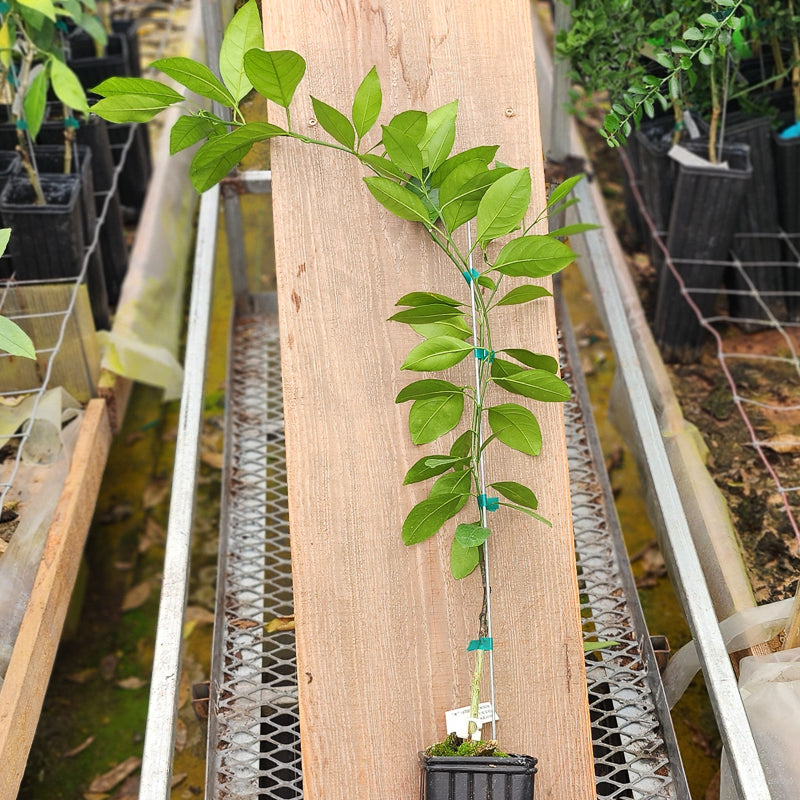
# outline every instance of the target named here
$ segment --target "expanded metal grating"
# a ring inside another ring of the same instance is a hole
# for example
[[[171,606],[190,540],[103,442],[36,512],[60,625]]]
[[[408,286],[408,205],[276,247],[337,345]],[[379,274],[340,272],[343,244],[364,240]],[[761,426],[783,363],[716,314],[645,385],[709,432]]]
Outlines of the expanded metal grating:
[[[278,331],[275,295],[252,297],[253,308],[235,316],[232,334],[227,398],[226,467],[223,494],[221,543],[208,747],[207,799],[212,800],[302,800],[302,782],[294,634],[283,621],[293,611]],[[573,385],[573,399],[565,407],[577,558],[586,639],[617,640],[620,645],[587,654],[587,677],[591,711],[598,797],[640,800],[689,797],[650,642],[647,635],[607,486],[598,477],[605,474],[594,430],[581,409],[590,408],[582,383],[569,371],[569,363],[580,364],[567,331],[564,377]]]

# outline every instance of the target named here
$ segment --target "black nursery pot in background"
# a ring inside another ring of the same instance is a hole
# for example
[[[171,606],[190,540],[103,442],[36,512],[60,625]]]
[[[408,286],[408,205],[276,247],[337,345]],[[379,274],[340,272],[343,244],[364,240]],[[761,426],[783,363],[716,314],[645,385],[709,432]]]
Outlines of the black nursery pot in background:
[[[695,167],[679,165],[675,182],[673,202],[666,245],[677,271],[688,289],[701,290],[689,293],[704,318],[711,316],[714,312],[738,222],[742,201],[752,174],[749,158],[749,149],[746,145],[732,144],[723,149],[721,160],[730,164],[728,169],[711,165]],[[667,361],[696,359],[704,332],[695,312],[685,300],[678,283],[670,269],[661,269],[653,332]],[[684,145],[697,155],[704,156],[708,146],[707,141],[695,140]]]
[[[490,757],[432,757],[419,752],[420,774],[420,800],[534,800],[534,782],[537,760],[531,756],[513,755],[504,758]]]
[[[784,279],[786,289],[790,292],[800,292],[800,266],[797,255],[800,250],[800,197],[800,137],[783,139],[777,134],[773,134],[773,149],[775,160],[777,189],[778,193],[778,216],[782,229],[788,234],[796,234],[791,237],[792,246],[785,244],[783,254],[784,258],[790,265],[785,268]],[[789,319],[800,322],[800,296],[787,295],[787,310]]]
[[[27,177],[19,176],[10,179],[0,194],[0,214],[4,225],[13,231],[9,244],[16,277],[20,280],[76,279],[81,273],[85,254],[84,213],[81,178],[76,174],[47,175],[41,174],[40,183],[46,202],[43,206],[35,204],[35,193]],[[109,315],[105,285],[102,269],[93,268],[90,260],[86,280],[96,327],[108,327]]]
[[[752,175],[744,195],[733,245],[733,251],[764,302],[778,319],[785,317],[785,308],[780,296],[784,285],[781,245],[778,235],[778,213],[775,171],[772,149],[772,131],[769,117],[750,117],[741,113],[735,113],[728,116],[725,133],[726,141],[746,144],[749,148]],[[756,320],[766,320],[767,316],[758,301],[750,295],[729,294],[729,310],[732,317]],[[726,285],[737,291],[749,291],[749,285],[738,270],[731,270],[730,276],[726,276]]]

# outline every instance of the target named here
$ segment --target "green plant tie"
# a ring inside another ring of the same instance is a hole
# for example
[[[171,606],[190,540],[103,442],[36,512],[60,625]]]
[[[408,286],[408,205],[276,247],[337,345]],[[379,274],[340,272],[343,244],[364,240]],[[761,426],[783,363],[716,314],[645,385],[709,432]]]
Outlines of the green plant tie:
[[[80,125],[79,121],[73,117],[69,116],[64,118],[64,128],[71,129],[69,128],[75,129],[79,129]]]
[[[28,131],[28,125],[26,121],[21,119],[15,120],[15,126],[17,130],[24,131]]]
[[[58,20],[55,24],[56,29],[64,33],[68,33],[68,28],[66,24],[63,20]]]
[[[495,351],[484,348],[475,348],[474,353],[476,359],[481,360],[486,360],[490,364],[494,361],[495,355]]]
[[[479,508],[483,508],[489,511],[497,511],[499,508],[499,497],[489,497],[485,494],[478,494],[477,500]]]
[[[7,2],[0,2],[0,14],[6,14],[10,9],[10,4]]]
[[[462,271],[463,276],[468,284],[471,284],[473,280],[477,280],[481,274],[473,267],[468,270]]]
[[[467,648],[468,651],[473,651],[478,650],[489,651],[493,650],[493,639],[490,637],[480,637],[482,638],[470,642]]]

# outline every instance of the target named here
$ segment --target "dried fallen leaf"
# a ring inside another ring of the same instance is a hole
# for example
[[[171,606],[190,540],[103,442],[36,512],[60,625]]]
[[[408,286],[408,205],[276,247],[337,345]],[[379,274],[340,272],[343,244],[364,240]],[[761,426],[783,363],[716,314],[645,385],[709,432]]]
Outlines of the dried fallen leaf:
[[[83,800],[105,800],[109,798],[109,794],[104,792],[100,793],[92,792],[88,792],[83,794]]]
[[[126,779],[122,786],[111,796],[110,800],[137,800],[139,794],[140,780],[138,775],[132,775]]]
[[[102,775],[95,778],[90,785],[88,791],[91,793],[100,793],[110,791],[135,771],[141,764],[141,758],[131,756]]]
[[[272,618],[265,626],[265,631],[268,633],[272,633],[284,631],[291,631],[295,630],[295,620],[293,615],[289,616]]]
[[[177,773],[172,776],[171,784],[171,788],[174,788],[182,782],[188,777],[188,773]]]
[[[93,742],[95,738],[92,734],[82,742],[82,743],[68,751],[62,754],[62,758],[70,758],[75,756],[82,752],[90,746]]]
[[[157,505],[164,500],[169,492],[170,484],[164,479],[155,479],[148,484],[145,489],[142,496],[142,504],[144,509],[149,509]]]
[[[212,452],[210,451],[201,452],[201,461],[205,464],[215,469],[222,469],[224,461],[223,453]]]
[[[146,685],[146,681],[136,676],[132,676],[116,682],[118,687],[128,690],[136,690],[141,688]]]
[[[186,607],[185,618],[186,621],[192,621],[198,624],[213,624],[215,620],[215,616],[213,612],[201,606],[190,605]]]
[[[166,539],[165,529],[149,516],[145,524],[145,528],[144,532],[140,538],[138,545],[138,549],[140,553],[144,553],[153,545],[163,544]]]
[[[777,453],[791,453],[800,452],[800,436],[789,434],[785,434],[761,442],[762,446],[766,447]]]
[[[234,627],[238,629],[247,629],[257,627],[259,623],[257,621],[239,618],[231,620],[230,624]]]
[[[176,721],[175,742],[174,746],[176,751],[181,752],[185,749],[188,739],[188,729],[186,724],[182,719],[178,718]]]
[[[126,594],[123,600],[122,607],[123,612],[138,608],[144,604],[150,596],[152,585],[147,580],[131,588]]]

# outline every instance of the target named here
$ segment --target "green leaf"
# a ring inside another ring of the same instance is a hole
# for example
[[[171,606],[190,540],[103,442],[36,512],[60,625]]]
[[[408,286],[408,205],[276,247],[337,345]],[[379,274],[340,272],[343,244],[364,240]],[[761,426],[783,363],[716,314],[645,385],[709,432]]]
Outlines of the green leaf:
[[[459,470],[442,476],[435,481],[430,490],[430,498],[451,495],[459,495],[468,496],[472,488],[472,473],[468,470]]]
[[[23,105],[27,124],[31,139],[35,140],[38,136],[45,114],[48,88],[50,83],[47,68],[42,66],[30,83],[24,98]]]
[[[540,454],[542,446],[542,437],[541,430],[534,414],[528,409],[514,403],[506,403],[488,409],[488,417],[490,426],[497,439],[513,449],[535,457]],[[514,378],[497,380],[510,380]]]
[[[445,180],[440,188],[439,195],[440,206],[443,210],[443,216],[451,231],[455,230],[476,215],[481,200],[490,186],[504,176],[512,172],[511,168],[502,168],[486,170],[480,161],[481,170],[465,183],[461,181],[472,169],[468,162],[457,167]]]
[[[107,44],[108,40],[108,36],[102,23],[95,14],[87,13],[83,13],[75,18],[77,25],[92,37],[91,38],[100,46],[104,48]]]
[[[263,35],[261,21],[256,2],[251,1],[243,5],[236,13],[228,25],[221,43],[219,57],[219,70],[224,83],[237,103],[245,97],[253,87],[245,72],[244,61],[245,55],[250,49],[263,47]]]
[[[376,67],[373,66],[362,81],[355,94],[352,107],[352,116],[354,126],[360,141],[377,121],[382,105],[382,95],[380,82]]]
[[[153,62],[151,66],[159,70],[190,90],[202,96],[220,103],[224,106],[232,108],[236,106],[236,102],[227,89],[206,66],[186,57],[179,56],[159,59]]]
[[[497,285],[488,275],[484,274],[479,277],[477,281],[477,284],[494,292],[497,288]]]
[[[335,108],[312,96],[311,100],[314,113],[317,120],[325,131],[329,133],[335,140],[352,151],[355,146],[355,131],[349,119]]]
[[[479,563],[479,548],[474,546],[464,547],[455,539],[451,542],[450,563],[451,573],[456,580],[463,579],[473,572]]]
[[[410,190],[396,183],[390,179],[379,176],[363,178],[369,190],[379,203],[396,216],[407,220],[421,222],[428,228],[430,223],[425,207],[419,197]]]
[[[445,522],[457,514],[464,506],[468,499],[468,495],[443,494],[438,496],[424,500],[413,507],[404,521],[402,529],[402,538],[405,544],[409,545],[421,542],[436,534]]]
[[[13,356],[23,357],[35,360],[36,357],[35,348],[29,336],[14,322],[0,315],[0,350],[4,351]]]
[[[494,269],[507,276],[516,277],[541,278],[557,272],[573,262],[575,255],[565,244],[547,235],[529,235],[519,237],[510,241],[501,249],[494,264]]]
[[[710,13],[704,13],[697,18],[697,23],[705,27],[718,28],[720,23],[714,15]]]
[[[442,336],[452,336],[459,339],[464,340],[472,336],[472,330],[463,315],[448,318],[439,322],[419,324],[414,324],[411,326],[415,332],[426,339]]]
[[[543,369],[554,374],[558,372],[559,365],[557,359],[551,356],[532,352],[526,349],[511,348],[500,351],[508,354],[523,364],[531,368]]]
[[[606,648],[618,645],[621,642],[614,640],[605,640],[603,641],[598,641],[584,642],[583,647],[584,653]]]
[[[447,381],[436,379],[424,379],[413,382],[402,389],[401,389],[396,398],[394,403],[402,403],[414,399],[428,398],[445,395],[463,394],[463,389]]]
[[[398,114],[390,121],[389,126],[405,134],[411,138],[418,144],[421,138],[425,133],[427,125],[427,113],[415,110],[409,110]]]
[[[0,257],[4,254],[8,244],[10,238],[11,232],[11,228],[0,228]]]
[[[434,441],[454,428],[459,422],[462,416],[464,407],[464,397],[462,393],[457,394],[441,395],[430,398],[415,400],[409,412],[409,429],[413,443],[417,445],[429,443]]]
[[[55,6],[51,0],[17,0],[18,4],[31,9],[37,12],[53,22],[55,22],[57,18],[57,11]]]
[[[442,217],[448,230],[453,231],[473,217],[477,211],[478,204],[491,183],[489,176],[490,172],[481,161],[473,159],[460,164],[450,172],[441,185],[439,192],[439,203]],[[475,180],[479,176],[483,177],[476,185]]]
[[[477,213],[477,237],[482,246],[491,241],[510,232],[519,226],[529,206],[531,190],[531,177],[527,167],[505,175],[492,184],[480,202]]]
[[[705,66],[712,66],[714,59],[713,51],[709,48],[704,48],[698,52],[698,61]]]
[[[195,116],[183,115],[174,124],[170,132],[170,154],[172,155],[195,144],[201,140],[208,137],[213,131],[214,123],[209,119]]]
[[[523,371],[523,368],[512,362],[496,357],[491,365],[490,372],[492,378],[502,378],[510,376],[522,371]]]
[[[91,106],[91,111],[106,120],[114,123],[147,122],[169,106],[160,98],[136,94],[137,95],[116,95],[100,99]]]
[[[244,61],[245,71],[254,88],[264,97],[280,106],[288,109],[297,87],[305,72],[306,62],[298,53],[289,50],[275,51],[266,51],[262,49],[251,49],[245,54]]]
[[[569,177],[553,189],[551,192],[547,202],[547,207],[550,208],[564,198],[585,175],[581,173]]]
[[[413,138],[399,130],[388,126],[383,126],[382,142],[387,154],[393,163],[405,173],[422,180],[423,165],[422,154]]]
[[[472,430],[468,429],[457,438],[451,446],[450,453],[453,456],[457,456],[461,458],[467,458],[470,454],[474,434]]]
[[[65,105],[86,114],[90,113],[84,90],[77,75],[64,63],[55,58],[50,60],[50,78],[53,90],[60,101]]]
[[[144,78],[126,77],[110,77],[91,89],[91,91],[104,97],[127,95],[131,96],[140,95],[161,100],[165,107],[184,99],[180,93],[158,81]]]
[[[242,126],[227,134],[210,139],[197,150],[190,167],[190,178],[197,191],[201,193],[206,191],[225,177],[231,169],[237,165],[255,143],[286,134],[284,130],[270,123],[254,122]]]
[[[504,497],[514,503],[534,510],[538,508],[538,501],[532,490],[518,482],[510,481],[490,483],[491,487],[495,489]]]
[[[458,104],[457,100],[438,108],[428,114],[426,130],[420,142],[420,149],[423,155],[423,163],[430,171],[434,171],[447,159],[455,140],[455,126]]]
[[[469,161],[476,160],[488,167],[500,146],[481,146],[468,149],[446,159],[430,176],[430,185],[434,188],[441,186],[443,182],[452,172],[457,167]]]
[[[444,473],[453,467],[464,463],[465,458],[452,456],[448,457],[441,456],[437,457],[425,456],[415,463],[408,471],[405,476],[403,483],[405,485],[416,483],[440,475]]]
[[[524,285],[513,289],[497,302],[497,305],[513,305],[526,303],[533,300],[553,295],[543,287],[532,285]]]
[[[361,162],[367,165],[375,172],[384,177],[391,178],[401,181],[405,181],[405,174],[386,158],[373,154],[362,154],[358,156]]]
[[[552,527],[552,523],[547,519],[536,512],[526,507],[513,504],[504,504],[511,508],[524,513],[530,516],[540,522],[548,526],[548,527]]]
[[[441,321],[454,317],[463,316],[463,311],[450,305],[442,304],[429,304],[405,309],[389,317],[389,321],[395,321],[410,324],[422,324]]]
[[[437,371],[449,368],[457,364],[474,351],[474,346],[454,337],[441,336],[425,340],[413,348],[408,355],[401,368],[417,371]]]
[[[416,307],[424,305],[439,304],[443,303],[453,306],[459,306],[463,305],[461,302],[442,294],[431,292],[412,292],[401,297],[396,304],[398,306],[409,306]]]
[[[491,530],[487,527],[482,526],[480,522],[462,523],[456,527],[454,538],[464,548],[478,547],[483,544],[488,539],[491,534]]]
[[[545,370],[535,368],[523,371],[507,378],[495,379],[497,384],[511,393],[546,402],[562,402],[569,399],[570,393],[568,386],[557,376]]]
[[[593,223],[576,223],[574,224],[565,226],[555,229],[548,234],[553,237],[566,237],[579,234],[587,231],[599,229],[602,227]]]

